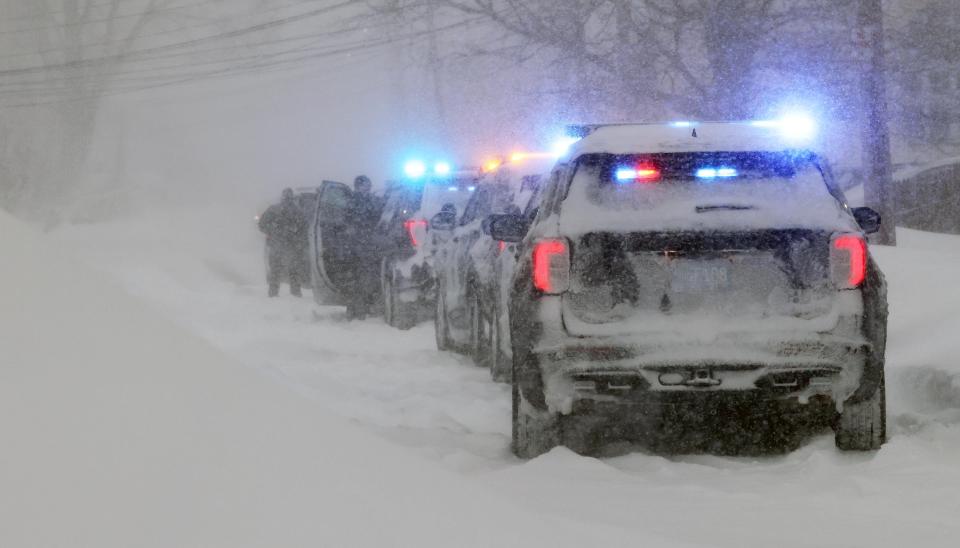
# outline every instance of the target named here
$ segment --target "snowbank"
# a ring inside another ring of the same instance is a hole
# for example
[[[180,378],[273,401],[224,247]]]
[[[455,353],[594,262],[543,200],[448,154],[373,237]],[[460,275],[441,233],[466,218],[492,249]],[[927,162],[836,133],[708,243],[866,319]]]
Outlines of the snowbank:
[[[60,229],[53,239],[122,282],[122,286],[231,357],[229,364],[204,350],[217,372],[192,357],[199,375],[177,368],[178,382],[189,375],[213,400],[191,403],[195,411],[223,407],[230,416],[215,424],[238,448],[234,474],[247,490],[264,476],[272,482],[257,517],[264,526],[247,523],[252,511],[230,500],[230,513],[212,521],[209,546],[225,545],[234,521],[240,537],[256,526],[268,531],[248,542],[290,547],[312,536],[314,545],[501,545],[668,546],[684,542],[717,547],[956,547],[960,532],[960,341],[960,294],[954,282],[960,275],[960,237],[899,230],[899,248],[873,247],[890,283],[889,407],[890,442],[878,453],[862,455],[838,453],[828,430],[787,454],[759,457],[693,455],[670,457],[648,454],[642,449],[612,459],[583,458],[562,448],[527,463],[509,454],[510,390],[467,359],[435,350],[431,324],[400,332],[375,319],[345,324],[337,307],[316,308],[308,299],[267,300],[261,261],[262,245],[243,208],[205,208]],[[51,258],[26,269],[36,299],[78,299],[51,282]],[[186,501],[167,521],[182,528],[190,509],[210,504],[212,481],[196,488],[171,489],[208,502]],[[223,402],[236,392],[230,384],[209,380],[237,376],[249,380],[252,410]],[[311,441],[300,454],[292,440],[306,429],[329,437],[330,454],[315,458]],[[259,418],[290,426],[262,453],[255,443],[266,435]],[[100,367],[78,385],[86,392],[119,375]],[[121,519],[138,513],[97,499],[87,512],[117,512]],[[0,477],[3,504],[13,505],[25,486],[11,491],[5,475]],[[190,469],[204,473],[229,460],[207,456]],[[299,397],[305,395],[351,422],[347,427]],[[51,509],[44,525],[57,524],[70,509],[68,503]],[[156,465],[156,459],[142,457],[157,447],[114,450]],[[167,534],[156,542],[182,547],[190,537]],[[271,379],[234,370],[235,362],[272,374]],[[142,509],[148,506],[132,486],[122,495]],[[155,409],[163,406],[146,390],[130,390]],[[0,545],[21,546],[20,538],[3,529]],[[431,517],[452,523],[450,530],[430,532]],[[361,436],[354,427],[389,439],[387,446]],[[55,401],[37,379],[30,393]],[[343,496],[344,506],[329,510],[323,498]],[[360,531],[354,538],[344,532],[358,523],[381,532]],[[0,510],[11,524],[30,512]],[[114,304],[115,289],[107,287],[110,296],[88,316]],[[167,340],[171,327],[155,318],[151,322],[164,325],[157,345]],[[387,538],[393,511],[399,511],[393,538]],[[214,452],[217,432],[198,453]],[[113,311],[104,329],[120,329]],[[630,533],[613,541],[610,526]],[[177,447],[166,433],[156,443]],[[336,488],[316,489],[328,476]],[[102,432],[130,430],[110,423]],[[293,476],[303,478],[305,494],[294,484]],[[59,476],[76,478],[77,465]],[[159,492],[152,479],[143,493]],[[189,433],[203,428],[183,420]],[[44,311],[66,313],[50,302]],[[148,412],[134,407],[140,424]],[[62,405],[79,407],[76,395]],[[4,460],[0,473],[14,475]],[[165,496],[166,508],[180,495]],[[23,448],[19,468],[30,457]],[[0,406],[11,405],[3,391]],[[0,385],[11,376],[2,369]],[[420,458],[410,464],[407,450]]]
[[[0,213],[0,253],[4,258],[0,304],[0,432],[4,433],[0,461],[0,545],[7,546],[408,546],[581,545],[601,541],[623,543],[628,538],[610,527],[583,528],[514,508],[461,478],[434,467],[327,414],[314,403],[229,360],[206,343],[186,333],[75,262],[68,253]]]

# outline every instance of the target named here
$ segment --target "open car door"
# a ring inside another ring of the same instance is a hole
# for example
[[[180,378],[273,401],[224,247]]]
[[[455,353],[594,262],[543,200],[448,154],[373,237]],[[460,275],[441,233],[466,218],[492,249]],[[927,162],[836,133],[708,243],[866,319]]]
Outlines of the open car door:
[[[347,267],[349,241],[346,232],[347,211],[352,191],[347,185],[333,181],[323,181],[319,189],[316,216],[311,224],[310,259],[314,298],[318,304],[327,305],[345,304],[344,297],[351,271]]]

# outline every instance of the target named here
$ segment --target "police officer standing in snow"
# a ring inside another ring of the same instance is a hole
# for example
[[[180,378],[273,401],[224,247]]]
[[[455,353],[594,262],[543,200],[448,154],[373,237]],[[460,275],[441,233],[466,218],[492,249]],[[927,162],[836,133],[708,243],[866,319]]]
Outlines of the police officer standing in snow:
[[[281,203],[270,206],[259,219],[259,228],[266,236],[268,268],[269,297],[277,297],[283,273],[287,274],[289,280],[291,295],[301,297],[301,284],[306,280],[301,280],[301,262],[306,252],[308,240],[307,235],[308,228],[305,215],[296,202],[292,188],[283,189]]]
[[[375,228],[381,212],[381,203],[372,193],[372,182],[366,175],[360,175],[354,179],[354,188],[347,211],[347,222],[349,233],[348,242],[348,266],[352,271],[352,287],[348,289],[347,319],[364,319],[375,301],[379,292],[379,256],[375,233]]]

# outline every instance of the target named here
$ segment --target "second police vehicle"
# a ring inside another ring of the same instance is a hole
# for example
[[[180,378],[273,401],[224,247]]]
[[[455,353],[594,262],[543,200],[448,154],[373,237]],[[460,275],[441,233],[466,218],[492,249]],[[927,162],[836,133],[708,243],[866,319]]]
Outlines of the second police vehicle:
[[[488,170],[478,182],[475,190],[459,216],[443,211],[430,220],[434,232],[447,231],[448,235],[437,248],[435,266],[437,295],[434,319],[437,345],[440,350],[454,349],[469,354],[478,365],[489,368],[495,379],[504,380],[507,376],[496,349],[499,345],[497,324],[499,296],[499,255],[506,249],[506,244],[492,239],[484,230],[490,214],[521,213],[521,206],[534,188],[541,172],[548,170],[553,161],[543,155],[528,153],[514,153],[510,162]]]

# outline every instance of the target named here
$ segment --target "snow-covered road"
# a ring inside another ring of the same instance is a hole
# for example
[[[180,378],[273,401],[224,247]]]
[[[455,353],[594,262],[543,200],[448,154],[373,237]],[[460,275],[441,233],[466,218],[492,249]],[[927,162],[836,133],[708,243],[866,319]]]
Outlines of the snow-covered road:
[[[317,400],[334,412],[438,465],[467,476],[504,498],[588,527],[603,524],[688,543],[715,546],[957,546],[960,535],[960,317],[960,238],[904,232],[900,248],[876,250],[890,283],[891,325],[889,355],[891,440],[878,454],[842,454],[835,450],[830,432],[821,433],[790,454],[761,457],[686,456],[664,457],[640,451],[605,459],[583,458],[562,448],[529,463],[516,460],[509,452],[509,387],[491,382],[487,373],[460,356],[436,352],[429,323],[406,332],[390,329],[378,320],[346,323],[339,308],[316,308],[309,299],[266,299],[256,235],[223,223],[200,239],[190,238],[189,231],[210,220],[210,212],[179,211],[177,228],[162,231],[162,217],[62,229],[54,237],[118,279],[133,293],[245,365],[265,373],[263,382],[277,382]]]

